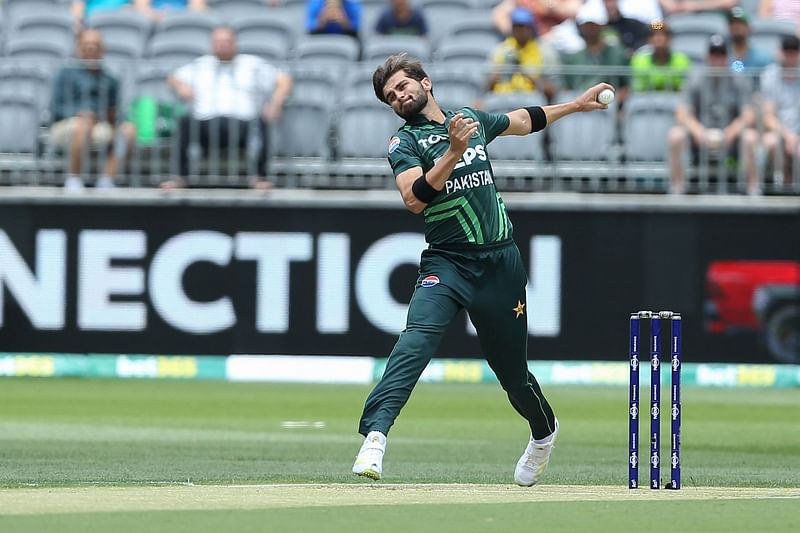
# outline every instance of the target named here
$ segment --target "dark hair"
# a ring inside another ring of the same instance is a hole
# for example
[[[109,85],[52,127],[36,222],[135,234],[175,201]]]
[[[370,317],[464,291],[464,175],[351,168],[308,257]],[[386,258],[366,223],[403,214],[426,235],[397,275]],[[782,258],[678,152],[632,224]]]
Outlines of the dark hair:
[[[383,90],[388,79],[398,72],[402,70],[406,75],[415,80],[420,81],[428,76],[423,68],[420,60],[411,57],[404,53],[389,56],[382,66],[377,68],[373,75],[373,85],[376,97],[383,103],[388,103],[384,97]]]

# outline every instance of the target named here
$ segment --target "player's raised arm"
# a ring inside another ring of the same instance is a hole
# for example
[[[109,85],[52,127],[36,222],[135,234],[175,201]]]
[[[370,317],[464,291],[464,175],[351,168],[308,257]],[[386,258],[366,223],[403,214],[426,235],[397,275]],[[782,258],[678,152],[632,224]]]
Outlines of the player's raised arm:
[[[608,105],[599,102],[597,96],[606,89],[613,91],[614,87],[606,83],[600,83],[590,88],[573,100],[568,102],[543,106],[535,106],[518,109],[505,114],[509,117],[509,127],[499,135],[525,135],[542,130],[546,126],[567,115],[578,112],[586,112],[607,109]]]

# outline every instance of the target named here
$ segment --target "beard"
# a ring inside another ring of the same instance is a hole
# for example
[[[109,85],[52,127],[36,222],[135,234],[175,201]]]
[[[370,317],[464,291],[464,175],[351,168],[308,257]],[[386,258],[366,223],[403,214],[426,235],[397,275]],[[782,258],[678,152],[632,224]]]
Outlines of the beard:
[[[423,90],[419,90],[413,97],[403,105],[397,113],[403,119],[407,120],[419,114],[424,109],[428,102],[427,94]]]
[[[732,42],[737,45],[741,45],[745,44],[747,40],[747,36],[745,35],[737,35],[739,34],[731,36],[731,40]]]

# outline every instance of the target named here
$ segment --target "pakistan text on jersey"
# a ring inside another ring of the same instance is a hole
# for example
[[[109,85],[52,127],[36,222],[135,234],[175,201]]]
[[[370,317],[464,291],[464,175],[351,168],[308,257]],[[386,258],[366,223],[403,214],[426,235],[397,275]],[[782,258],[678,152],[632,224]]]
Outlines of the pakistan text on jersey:
[[[445,193],[449,194],[456,191],[474,188],[493,183],[493,179],[490,171],[488,169],[473,172],[459,177],[451,177],[446,183]]]

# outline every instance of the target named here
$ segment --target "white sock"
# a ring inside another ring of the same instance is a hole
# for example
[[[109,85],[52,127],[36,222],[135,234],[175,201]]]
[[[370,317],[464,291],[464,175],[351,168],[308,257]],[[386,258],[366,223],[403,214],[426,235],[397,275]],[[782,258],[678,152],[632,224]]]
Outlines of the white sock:
[[[370,431],[366,437],[366,441],[371,441],[377,437],[378,441],[381,446],[385,447],[387,438],[384,434],[378,431]]]

